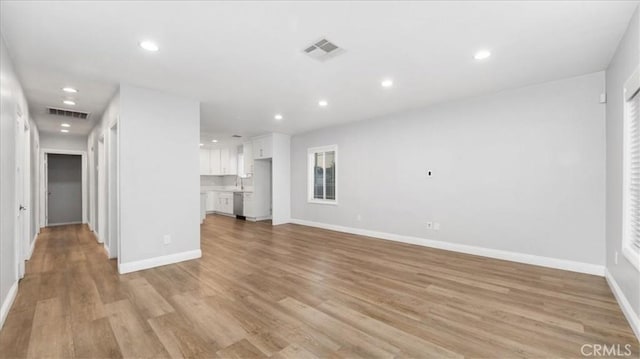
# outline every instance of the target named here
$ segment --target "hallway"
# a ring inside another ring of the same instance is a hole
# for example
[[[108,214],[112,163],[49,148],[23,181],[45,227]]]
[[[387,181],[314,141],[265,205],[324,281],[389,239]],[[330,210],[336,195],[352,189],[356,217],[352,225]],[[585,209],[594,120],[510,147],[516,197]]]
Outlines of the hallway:
[[[202,228],[203,259],[122,275],[84,225],[55,226],[42,232],[6,324],[0,332],[0,356],[4,358],[173,357],[205,358],[292,357],[459,357],[577,357],[584,342],[629,345],[637,356],[638,344],[603,278],[598,277],[438,250],[295,225],[272,226],[268,223],[247,222],[210,214]]]

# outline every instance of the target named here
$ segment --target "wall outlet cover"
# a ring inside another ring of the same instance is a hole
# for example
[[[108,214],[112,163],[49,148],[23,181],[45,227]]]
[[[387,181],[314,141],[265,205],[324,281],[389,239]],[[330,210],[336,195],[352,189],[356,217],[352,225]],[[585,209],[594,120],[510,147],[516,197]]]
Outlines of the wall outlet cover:
[[[165,245],[170,244],[171,242],[171,236],[167,234],[163,236],[163,241]]]

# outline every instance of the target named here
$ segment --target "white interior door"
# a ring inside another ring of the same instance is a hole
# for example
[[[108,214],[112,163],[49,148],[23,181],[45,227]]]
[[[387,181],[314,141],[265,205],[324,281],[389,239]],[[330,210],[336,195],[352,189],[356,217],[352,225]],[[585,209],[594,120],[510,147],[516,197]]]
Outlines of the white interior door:
[[[25,170],[24,165],[24,132],[24,124],[22,118],[18,116],[15,129],[16,149],[16,173],[15,171],[16,200],[15,209],[16,207],[15,240],[15,255],[17,266],[17,271],[20,278],[24,277],[25,266],[24,261],[24,235],[25,223],[28,217],[26,212],[27,206],[25,199],[25,190],[24,185],[25,181],[24,174]]]
[[[25,209],[22,215],[22,223],[23,227],[22,240],[22,255],[23,261],[29,259],[31,243],[33,237],[32,230],[32,213],[36,213],[36,210],[31,206],[32,200],[31,193],[32,189],[31,164],[31,144],[30,129],[25,120],[23,128],[23,164],[23,201]]]

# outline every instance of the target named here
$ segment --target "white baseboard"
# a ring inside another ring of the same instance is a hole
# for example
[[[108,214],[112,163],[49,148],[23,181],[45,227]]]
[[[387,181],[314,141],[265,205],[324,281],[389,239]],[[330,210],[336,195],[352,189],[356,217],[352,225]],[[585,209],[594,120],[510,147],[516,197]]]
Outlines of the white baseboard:
[[[105,251],[106,253],[108,258],[110,259],[112,258],[108,247],[105,243],[102,243]]]
[[[188,251],[163,256],[125,263],[120,263],[118,266],[118,270],[120,274],[128,273],[146,269],[172,264],[188,260],[196,259],[202,256],[201,249]]]
[[[31,259],[32,256],[35,248],[36,242],[38,239],[38,235],[37,232],[34,236],[33,240],[32,240],[28,255],[27,260],[30,259]]]
[[[614,277],[611,274],[608,269],[605,269],[605,277],[614,295],[620,306],[622,311],[630,325],[637,338],[640,340],[640,319],[639,314],[635,312],[633,308],[622,291]]]
[[[415,237],[355,228],[291,218],[291,223],[359,235],[435,248],[469,254],[534,265],[595,275],[604,276],[605,267],[601,265],[579,262],[568,260],[494,249],[480,247]]]
[[[16,297],[18,290],[18,285],[19,281],[16,280],[11,287],[8,292],[7,296],[3,302],[0,308],[0,329],[2,328],[9,312],[12,305]]]

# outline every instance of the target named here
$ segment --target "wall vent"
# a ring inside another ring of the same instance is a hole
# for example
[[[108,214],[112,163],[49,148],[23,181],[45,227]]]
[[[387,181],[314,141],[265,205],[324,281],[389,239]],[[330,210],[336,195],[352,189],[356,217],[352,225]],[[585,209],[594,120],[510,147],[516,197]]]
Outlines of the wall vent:
[[[344,52],[344,49],[324,38],[322,38],[311,45],[306,47],[303,51],[308,55],[313,58],[320,61],[325,61],[338,55]]]
[[[56,108],[49,107],[46,112],[50,115],[61,116],[80,119],[88,119],[90,115],[90,113],[76,111],[72,111],[64,109]]]

